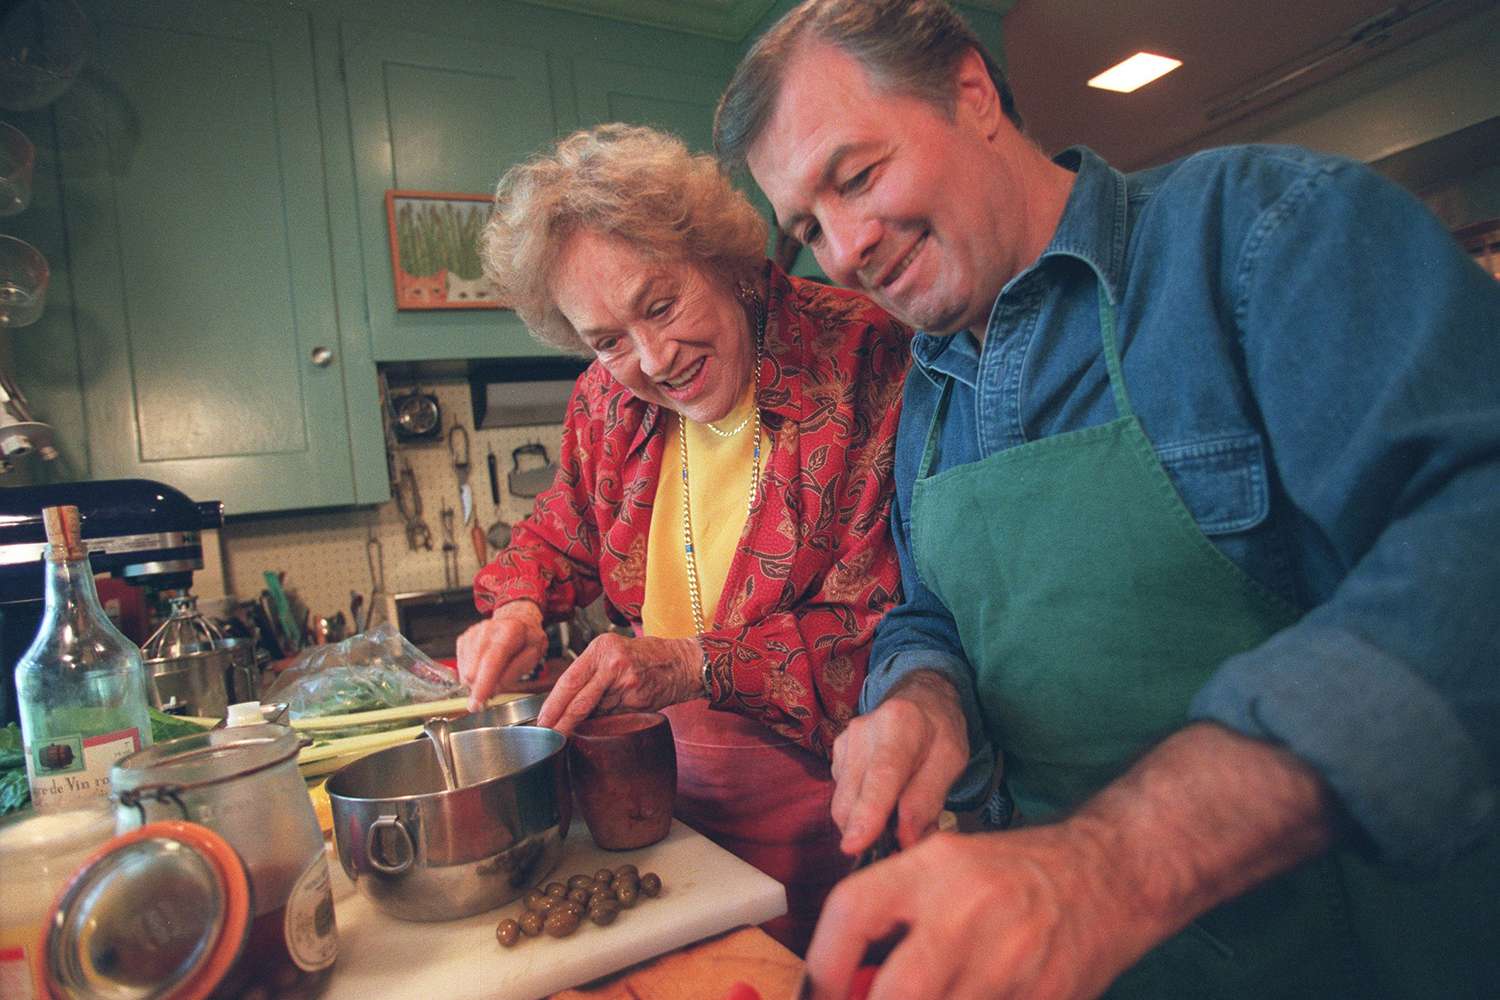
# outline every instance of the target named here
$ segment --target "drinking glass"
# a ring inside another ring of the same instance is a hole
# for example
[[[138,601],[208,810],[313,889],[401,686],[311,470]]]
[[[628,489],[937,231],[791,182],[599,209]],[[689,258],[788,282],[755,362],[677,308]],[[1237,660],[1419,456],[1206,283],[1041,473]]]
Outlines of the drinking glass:
[[[26,209],[31,199],[33,170],[35,155],[34,147],[21,131],[0,121],[0,217],[16,214]]]
[[[49,269],[45,258],[31,245],[17,238],[0,235],[0,326],[19,327],[28,325],[36,321],[42,313],[49,279]]]

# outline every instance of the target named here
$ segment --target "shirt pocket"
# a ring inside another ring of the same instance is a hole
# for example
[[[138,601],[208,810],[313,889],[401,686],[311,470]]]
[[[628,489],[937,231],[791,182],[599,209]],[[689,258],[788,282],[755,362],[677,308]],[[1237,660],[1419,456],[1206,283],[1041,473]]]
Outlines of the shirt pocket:
[[[1266,520],[1270,506],[1264,445],[1259,435],[1247,433],[1242,435],[1218,437],[1162,447],[1157,450],[1160,461],[1201,531],[1207,535],[1233,534],[1250,530]]]

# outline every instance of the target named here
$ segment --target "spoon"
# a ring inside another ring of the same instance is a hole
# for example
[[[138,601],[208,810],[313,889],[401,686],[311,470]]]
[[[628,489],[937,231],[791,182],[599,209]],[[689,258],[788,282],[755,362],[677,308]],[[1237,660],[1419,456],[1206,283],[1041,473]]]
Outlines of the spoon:
[[[451,746],[449,720],[442,718],[434,718],[426,721],[423,727],[423,734],[433,746],[447,790],[452,791],[460,787],[456,777]]]

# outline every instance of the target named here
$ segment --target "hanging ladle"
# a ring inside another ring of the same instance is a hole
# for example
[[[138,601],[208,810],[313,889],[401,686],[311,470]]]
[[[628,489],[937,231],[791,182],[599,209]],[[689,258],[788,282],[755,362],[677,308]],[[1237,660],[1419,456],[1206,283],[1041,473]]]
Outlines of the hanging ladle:
[[[433,746],[447,790],[451,791],[459,788],[452,751],[449,720],[442,718],[435,718],[425,721],[423,728],[423,734]]]

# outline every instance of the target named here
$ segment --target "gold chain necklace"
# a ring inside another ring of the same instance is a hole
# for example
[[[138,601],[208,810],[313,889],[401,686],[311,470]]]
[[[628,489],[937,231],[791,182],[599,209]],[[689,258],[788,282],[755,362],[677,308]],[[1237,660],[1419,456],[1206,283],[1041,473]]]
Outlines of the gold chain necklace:
[[[713,433],[721,438],[727,439],[735,436],[743,430],[750,421],[753,414],[749,414],[735,427],[731,430],[726,431],[720,429],[711,422],[705,422],[703,425]]]
[[[679,412],[679,437],[683,491],[683,525],[685,560],[691,606],[697,635],[701,637],[705,631],[690,512],[691,498],[688,468],[687,433],[686,418]],[[752,413],[745,418],[754,422],[754,440],[751,465],[751,482],[746,502],[747,521],[758,489],[759,481],[761,415],[758,405],[758,386],[761,368],[766,309],[761,309],[756,336],[756,359],[752,387]],[[738,429],[727,434],[707,424],[709,428],[724,437],[732,436],[745,426],[743,421]]]

